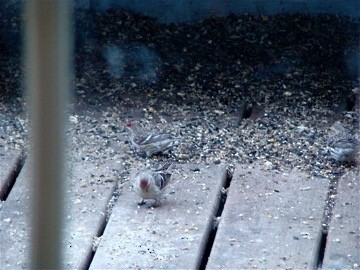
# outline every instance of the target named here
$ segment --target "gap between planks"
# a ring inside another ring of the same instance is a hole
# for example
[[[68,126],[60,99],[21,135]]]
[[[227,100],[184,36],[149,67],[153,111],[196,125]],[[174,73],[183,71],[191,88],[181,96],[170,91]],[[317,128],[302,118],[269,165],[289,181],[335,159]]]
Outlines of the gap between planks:
[[[26,157],[26,155],[24,151],[19,152],[21,153],[16,153],[6,154],[2,155],[1,167],[0,178],[1,176],[0,183],[0,201],[6,201],[6,200],[10,193],[25,163]]]
[[[360,218],[359,214],[360,210],[360,194],[359,171],[354,171],[352,172],[348,172],[344,175],[340,177],[335,203],[333,210],[333,216],[330,223],[324,257],[322,264],[322,269],[355,269],[360,267]]]

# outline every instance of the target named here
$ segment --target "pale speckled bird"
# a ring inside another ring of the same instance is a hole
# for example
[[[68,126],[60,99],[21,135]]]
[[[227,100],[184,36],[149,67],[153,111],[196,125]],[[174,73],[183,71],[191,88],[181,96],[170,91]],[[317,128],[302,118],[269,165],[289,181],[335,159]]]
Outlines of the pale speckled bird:
[[[341,122],[336,122],[330,127],[329,134],[327,143],[328,149],[333,159],[341,163],[346,162],[350,162],[355,160],[357,154],[358,142],[353,138],[349,132]]]
[[[165,163],[160,169],[153,171],[142,172],[137,175],[135,179],[133,187],[135,191],[143,200],[137,204],[142,205],[146,203],[145,200],[154,200],[154,204],[151,206],[157,206],[162,203],[162,197],[163,191],[169,181],[171,177],[170,169],[173,167],[173,163]]]
[[[129,124],[126,126],[129,132],[129,137],[132,144],[139,150],[145,152],[146,156],[150,157],[156,154],[163,152],[174,143],[180,140],[180,138],[174,137],[170,134],[158,132],[142,133],[134,130],[131,124]]]

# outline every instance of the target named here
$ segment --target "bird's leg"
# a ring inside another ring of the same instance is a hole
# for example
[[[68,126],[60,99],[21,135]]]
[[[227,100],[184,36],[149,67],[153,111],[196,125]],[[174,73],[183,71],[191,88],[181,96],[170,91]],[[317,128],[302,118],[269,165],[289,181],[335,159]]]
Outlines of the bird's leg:
[[[151,205],[149,205],[149,208],[156,208],[158,206],[157,201],[156,199],[155,202]]]
[[[155,208],[161,205],[162,205],[162,202],[163,204],[162,198],[157,198],[159,199],[155,199],[155,201],[153,205],[151,207]]]
[[[145,200],[143,198],[141,202],[138,202],[139,207],[140,206],[146,204]]]

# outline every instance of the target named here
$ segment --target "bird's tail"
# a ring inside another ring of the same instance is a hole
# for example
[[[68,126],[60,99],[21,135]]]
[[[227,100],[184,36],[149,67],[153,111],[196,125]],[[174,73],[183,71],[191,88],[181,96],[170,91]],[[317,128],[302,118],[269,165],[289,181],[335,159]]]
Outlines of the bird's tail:
[[[157,171],[161,171],[165,173],[165,172],[167,173],[171,170],[169,169],[173,169],[175,166],[175,164],[171,161],[169,162],[164,163],[159,169],[155,170]]]
[[[128,131],[128,135],[131,142],[133,146],[138,147],[137,142],[136,144],[135,138],[137,137],[137,133],[136,130],[134,130],[131,126],[127,125],[126,128]]]

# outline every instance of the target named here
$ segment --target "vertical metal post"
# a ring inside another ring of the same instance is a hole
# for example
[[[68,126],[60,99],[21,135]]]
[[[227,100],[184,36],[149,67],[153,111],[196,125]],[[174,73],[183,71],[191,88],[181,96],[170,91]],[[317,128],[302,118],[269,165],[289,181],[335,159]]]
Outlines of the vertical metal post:
[[[29,0],[25,2],[26,20],[26,49],[25,53],[26,59],[25,71],[26,77],[26,84],[30,100],[30,129],[31,141],[30,156],[33,166],[32,184],[34,188],[32,209],[33,213],[32,227],[31,267],[38,269],[58,269],[62,267],[61,240],[63,205],[64,163],[64,147],[66,99],[68,90],[70,63],[69,59],[70,49],[70,6],[68,1],[60,0],[45,1]]]

